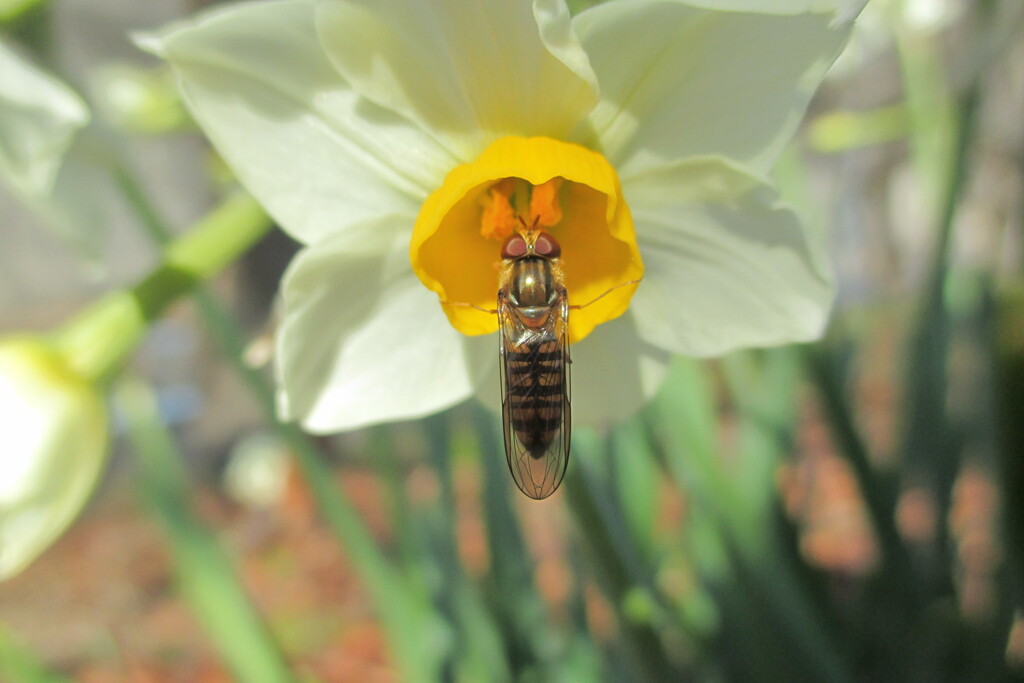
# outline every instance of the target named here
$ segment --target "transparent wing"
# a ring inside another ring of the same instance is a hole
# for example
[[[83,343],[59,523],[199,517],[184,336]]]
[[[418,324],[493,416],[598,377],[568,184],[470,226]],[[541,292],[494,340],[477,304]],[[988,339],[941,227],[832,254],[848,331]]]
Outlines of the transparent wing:
[[[532,328],[524,324],[511,304],[503,297],[499,297],[498,307],[503,427],[506,456],[510,471],[518,487],[530,498],[542,499],[552,494],[561,483],[568,463],[571,428],[569,393],[568,308],[567,299],[562,290],[543,325]]]

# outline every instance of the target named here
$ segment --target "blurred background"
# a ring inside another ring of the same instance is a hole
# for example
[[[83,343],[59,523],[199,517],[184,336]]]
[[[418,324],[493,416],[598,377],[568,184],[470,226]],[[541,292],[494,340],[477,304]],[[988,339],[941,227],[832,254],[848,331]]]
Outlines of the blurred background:
[[[559,493],[539,504],[520,495],[507,473],[495,413],[473,402],[425,420],[314,440],[270,417],[270,349],[277,283],[296,246],[278,230],[193,300],[179,303],[152,330],[131,365],[136,381],[114,393],[116,448],[90,505],[66,534],[23,573],[0,584],[0,679],[16,681],[504,681],[992,681],[1024,679],[1024,32],[1021,0],[872,0],[775,173],[784,195],[829,242],[839,293],[827,337],[817,344],[746,352],[707,362],[680,358],[654,401],[605,434],[577,430],[568,476]],[[127,31],[154,28],[205,4],[172,0],[53,0],[0,14],[2,35],[72,86],[89,104],[94,120],[76,139],[47,206],[33,205],[0,185],[0,333],[53,329],[104,291],[133,283],[159,261],[153,223],[177,234],[206,213],[232,180],[183,111],[166,71],[130,44]]]

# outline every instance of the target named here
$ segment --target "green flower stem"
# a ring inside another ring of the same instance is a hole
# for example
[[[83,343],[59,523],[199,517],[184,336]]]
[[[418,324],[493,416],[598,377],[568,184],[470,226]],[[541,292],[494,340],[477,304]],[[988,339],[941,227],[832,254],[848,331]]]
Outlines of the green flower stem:
[[[405,681],[436,680],[435,673],[443,652],[436,639],[445,627],[438,621],[426,595],[412,582],[408,581],[380,550],[358,513],[335,483],[335,473],[324,463],[320,450],[296,424],[283,422],[277,417],[274,392],[264,375],[245,360],[246,337],[228,311],[203,288],[194,289],[193,297],[199,311],[223,354],[246,385],[277,432],[291,447],[301,473],[326,521],[349,557],[367,588],[379,616],[384,626]],[[164,244],[171,238],[168,229],[130,172],[125,169],[114,169],[115,181],[155,243]]]
[[[70,679],[49,671],[39,658],[17,642],[9,629],[0,626],[0,680],[7,681],[17,681],[21,683],[70,683]]]
[[[796,351],[791,348],[780,348],[760,353],[746,352],[727,356],[722,363],[726,384],[739,412],[739,449],[741,466],[732,478],[733,484],[748,503],[742,516],[729,519],[730,525],[723,528],[741,584],[753,589],[750,595],[755,613],[768,614],[775,631],[770,642],[785,643],[784,650],[794,655],[810,671],[809,680],[846,681],[852,679],[827,619],[806,584],[802,582],[794,558],[785,552],[778,525],[768,528],[764,521],[772,518],[779,506],[777,489],[768,483],[783,456],[793,449],[797,384],[800,368]]]
[[[473,421],[464,427],[458,440],[467,444],[467,450],[478,452],[482,468],[483,486],[481,498],[488,551],[491,561],[489,573],[489,602],[504,635],[509,652],[522,652],[527,661],[541,662],[547,672],[551,672],[550,680],[561,680],[557,674],[565,662],[560,650],[553,646],[557,638],[534,580],[533,566],[520,523],[509,498],[509,472],[503,456],[504,443],[496,416],[478,402],[472,409]]]
[[[128,434],[138,455],[142,497],[152,508],[170,543],[178,583],[189,605],[227,663],[238,679],[255,683],[287,683],[294,680],[273,636],[252,605],[230,559],[216,539],[196,517],[189,503],[190,488],[178,449],[160,418],[153,392],[138,381],[126,381],[119,384],[116,396],[128,427]]]
[[[893,480],[876,472],[870,460],[867,448],[854,421],[851,408],[821,346],[802,346],[808,376],[818,391],[828,425],[838,449],[852,469],[882,551],[883,561],[888,567],[884,574],[895,579],[906,596],[918,598],[919,587],[914,580],[909,557],[895,523],[895,514],[898,492]]]
[[[945,131],[952,139],[951,147],[945,148],[945,172],[941,177],[937,234],[924,291],[909,339],[904,396],[905,424],[899,448],[910,477],[925,482],[935,497],[938,519],[946,519],[952,500],[952,491],[962,456],[962,444],[948,413],[946,403],[949,387],[948,358],[952,344],[952,317],[945,299],[954,221],[970,168],[970,151],[976,122],[981,83],[979,74],[959,97]],[[946,567],[938,566],[925,578],[924,585],[932,594],[948,594],[952,591],[953,578]],[[981,13],[975,30],[973,44],[980,47],[986,41],[991,23],[988,19],[989,3],[980,3]],[[936,557],[948,556],[949,530],[945,523],[936,526]],[[900,58],[906,63],[920,57],[912,49],[903,49]]]
[[[680,680],[682,675],[667,653],[658,628],[664,621],[651,576],[621,519],[591,463],[608,454],[601,439],[591,432],[585,431],[575,435],[573,447],[578,456],[567,473],[564,488],[567,501],[577,527],[582,533],[590,565],[602,590],[611,602],[620,618],[620,643],[631,665],[631,674],[636,681],[659,681]]]
[[[232,262],[261,238],[271,226],[270,220],[256,202],[247,195],[239,194],[229,198],[196,224],[190,231],[167,247],[161,264],[133,288],[113,291],[101,298],[56,333],[55,343],[79,374],[95,381],[109,381],[155,320],[171,303]]]
[[[997,481],[1001,482],[1003,500],[1000,529],[1004,540],[1003,546],[1006,557],[1007,596],[1016,610],[1024,610],[1024,460],[1021,456],[1024,451],[1024,291],[1018,289],[1003,293],[1001,300],[991,303],[995,309],[989,322],[993,373],[996,377],[999,453]],[[991,296],[992,283],[986,282],[987,295]]]
[[[0,23],[9,22],[13,21],[35,8],[45,5],[50,0],[0,0]]]

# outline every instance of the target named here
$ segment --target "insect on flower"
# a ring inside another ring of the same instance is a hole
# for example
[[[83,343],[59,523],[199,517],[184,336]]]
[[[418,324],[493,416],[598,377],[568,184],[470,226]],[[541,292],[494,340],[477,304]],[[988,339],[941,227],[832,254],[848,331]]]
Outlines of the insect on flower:
[[[568,348],[574,352],[572,423],[606,426],[640,409],[666,378],[673,354],[702,357],[820,337],[834,291],[818,236],[806,228],[763,178],[789,139],[818,82],[848,39],[854,14],[845,0],[742,2],[618,0],[571,14],[564,0],[267,0],[226,5],[138,40],[170,63],[193,116],[244,185],[303,247],[281,285],[285,313],[277,338],[280,417],[321,435],[439,412],[475,395],[501,365],[511,474],[530,498],[551,495],[565,474],[569,439]],[[492,355],[494,332],[499,332],[500,360]]]
[[[568,298],[559,261],[560,245],[549,233],[528,229],[521,234],[512,234],[500,250],[503,261],[498,290],[499,346],[504,441],[507,461],[516,484],[529,497],[541,500],[555,491],[561,483],[568,463],[571,426],[568,331]]]
[[[569,310],[584,308],[614,289],[639,282],[635,280],[615,286],[587,304],[570,306],[561,264],[561,246],[553,235],[537,228],[536,223],[529,227],[518,217],[523,229],[509,236],[503,243],[496,309],[485,311],[498,316],[500,371],[504,444],[508,466],[516,484],[526,496],[539,500],[548,497],[559,487],[568,466],[571,431],[569,328]]]

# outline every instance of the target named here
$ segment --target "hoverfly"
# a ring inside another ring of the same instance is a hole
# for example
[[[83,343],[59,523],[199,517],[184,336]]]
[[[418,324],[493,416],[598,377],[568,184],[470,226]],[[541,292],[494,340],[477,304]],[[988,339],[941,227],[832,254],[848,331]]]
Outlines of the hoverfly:
[[[569,329],[569,311],[585,308],[618,288],[638,284],[641,280],[631,280],[613,287],[589,302],[579,305],[569,305],[560,259],[561,247],[552,234],[528,226],[520,219],[524,229],[509,236],[502,244],[497,309],[489,310],[470,304],[452,302],[448,305],[468,306],[498,316],[500,371],[504,444],[508,467],[519,489],[530,498],[540,500],[550,496],[560,485],[568,465],[571,431]]]
[[[568,464],[571,420],[570,405],[568,298],[559,261],[560,246],[553,236],[537,229],[510,235],[503,244],[498,296],[499,343],[504,443],[508,465],[517,486],[531,499],[544,499],[560,486]]]

